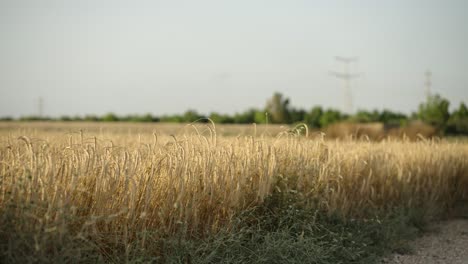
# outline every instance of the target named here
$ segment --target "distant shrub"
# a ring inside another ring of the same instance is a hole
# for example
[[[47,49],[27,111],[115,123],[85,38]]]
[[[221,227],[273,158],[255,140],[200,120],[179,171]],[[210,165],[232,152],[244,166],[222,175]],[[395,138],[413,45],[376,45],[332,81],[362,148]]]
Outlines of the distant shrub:
[[[419,105],[419,109],[417,115],[419,119],[429,124],[438,128],[444,128],[446,124],[450,117],[449,108],[449,101],[445,99],[438,95],[437,95],[427,97],[427,102]]]
[[[446,131],[449,134],[468,134],[468,109],[464,103],[461,103],[458,109],[453,112],[449,120],[448,121]]]
[[[114,122],[119,121],[119,119],[116,115],[112,113],[109,113],[107,114],[102,117],[102,121],[107,122]]]
[[[211,113],[209,117],[212,121],[216,123],[223,124],[234,123],[234,119],[230,116],[229,115],[225,115],[217,113]]]
[[[93,122],[100,121],[100,120],[97,116],[91,115],[86,115],[83,119],[84,121],[88,121]]]

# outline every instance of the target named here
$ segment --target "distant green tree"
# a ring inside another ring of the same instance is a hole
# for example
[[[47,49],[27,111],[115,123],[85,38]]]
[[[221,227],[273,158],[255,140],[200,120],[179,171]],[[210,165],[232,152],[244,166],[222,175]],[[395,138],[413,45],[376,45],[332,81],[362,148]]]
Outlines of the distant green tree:
[[[230,117],[229,115],[225,115],[213,112],[214,113],[211,113],[209,117],[213,122],[221,124],[233,123],[234,122],[234,118]]]
[[[139,116],[139,121],[142,122],[158,122],[159,120],[160,119],[156,117],[149,113],[148,113],[144,115],[140,117]]]
[[[197,121],[198,120],[204,117],[197,113],[197,111],[193,110],[187,110],[183,115],[183,121],[188,123]]]
[[[280,123],[284,124],[286,123],[290,123],[290,118],[289,99],[282,97],[284,96],[280,93],[276,92],[267,102],[265,109],[269,114],[269,116],[271,123]]]
[[[287,123],[293,123],[304,122],[306,113],[306,111],[302,109],[293,108],[289,110],[289,122]]]
[[[451,115],[448,121],[448,126],[447,124],[446,132],[452,134],[468,134],[468,109],[466,105],[462,102],[457,110],[454,111]]]
[[[130,115],[120,118],[120,121],[133,122],[158,122],[160,118],[154,117],[149,113],[146,114],[142,115]]]
[[[114,122],[119,121],[119,120],[118,116],[113,113],[108,113],[102,117],[102,121],[107,122]]]
[[[236,113],[234,116],[234,122],[240,124],[251,124],[255,122],[255,117],[257,110],[252,108],[242,113]]]
[[[93,115],[86,115],[83,120],[86,121],[90,122],[94,122],[99,121],[99,118],[97,116]]]
[[[389,111],[391,110],[384,109],[379,115],[379,121],[385,124],[398,125],[403,125],[407,123],[408,118],[405,114]]]
[[[45,116],[46,117],[42,116],[24,116],[19,118],[19,121],[49,121],[53,120],[52,118]]]
[[[462,102],[457,110],[456,110],[452,113],[451,118],[458,119],[467,119],[468,117],[468,109],[464,102]]]
[[[181,123],[184,122],[184,117],[180,115],[164,115],[160,117],[160,121],[163,122],[177,123]]]
[[[61,116],[59,119],[59,121],[65,121],[63,122],[73,121],[73,119],[69,116]]]
[[[13,117],[7,116],[3,116],[5,117],[2,117],[1,116],[0,121],[12,121],[15,119]]]
[[[311,127],[316,128],[320,128],[321,126],[320,120],[323,114],[323,110],[321,106],[314,106],[309,112],[305,114],[304,119],[305,122]]]
[[[376,110],[372,111],[372,112],[364,110],[359,110],[355,115],[351,117],[351,121],[361,123],[379,122],[379,112]]]
[[[436,95],[427,97],[427,102],[420,104],[418,112],[418,118],[427,123],[439,128],[444,128],[447,122],[450,117],[449,108],[449,101],[445,99],[438,95]]]
[[[340,113],[340,111],[332,109],[327,109],[320,118],[320,125],[321,127],[325,127],[333,123],[339,122],[347,117]]]
[[[255,114],[254,118],[254,122],[257,124],[266,124],[267,122],[267,113],[263,111],[256,111]]]

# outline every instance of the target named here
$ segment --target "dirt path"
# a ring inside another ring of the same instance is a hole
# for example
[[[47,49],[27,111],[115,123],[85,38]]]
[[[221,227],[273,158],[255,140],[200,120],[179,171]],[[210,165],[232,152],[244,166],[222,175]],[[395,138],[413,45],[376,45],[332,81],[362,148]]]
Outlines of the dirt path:
[[[435,226],[437,231],[432,232],[414,241],[412,245],[414,252],[413,254],[405,255],[401,255],[395,254],[382,261],[382,263],[391,264],[438,264],[442,263],[453,264],[468,264],[468,220],[453,220],[440,223]]]

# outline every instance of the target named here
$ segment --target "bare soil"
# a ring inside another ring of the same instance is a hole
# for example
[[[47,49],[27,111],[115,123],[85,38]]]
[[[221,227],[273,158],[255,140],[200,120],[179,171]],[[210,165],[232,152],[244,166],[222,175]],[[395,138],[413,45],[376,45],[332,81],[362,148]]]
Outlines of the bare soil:
[[[413,252],[406,255],[395,254],[383,260],[382,263],[389,264],[439,264],[443,263],[458,264],[468,264],[468,219],[458,219],[438,223],[434,225],[434,229],[435,230],[412,242],[411,246]]]

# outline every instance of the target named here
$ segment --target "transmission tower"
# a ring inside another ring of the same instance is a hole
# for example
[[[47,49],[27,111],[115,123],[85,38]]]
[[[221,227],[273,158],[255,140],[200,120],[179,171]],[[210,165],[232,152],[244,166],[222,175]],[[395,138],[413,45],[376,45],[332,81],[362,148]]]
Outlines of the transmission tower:
[[[43,117],[43,114],[44,102],[42,97],[39,97],[38,100],[38,115],[39,117]]]
[[[351,80],[356,78],[359,77],[359,74],[351,74],[350,71],[350,64],[354,62],[357,62],[358,59],[355,57],[341,57],[337,56],[336,55],[335,60],[343,64],[344,68],[343,67],[343,72],[331,72],[331,74],[335,77],[344,81],[344,111],[350,114],[353,112],[353,106],[351,88]]]
[[[432,76],[432,72],[429,70],[428,69],[425,73],[425,85],[426,91],[425,89],[426,97],[427,98],[429,98],[431,95],[431,90],[432,82],[431,80]]]

